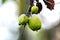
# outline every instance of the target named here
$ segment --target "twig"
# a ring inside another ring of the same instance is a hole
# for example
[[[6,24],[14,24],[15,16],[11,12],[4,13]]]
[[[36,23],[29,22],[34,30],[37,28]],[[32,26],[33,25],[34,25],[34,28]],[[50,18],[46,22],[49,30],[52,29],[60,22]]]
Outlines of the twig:
[[[21,40],[21,36],[22,38],[24,33],[25,27],[27,25],[23,25],[20,27],[24,27],[22,30],[22,31],[19,36],[19,39],[17,40]]]

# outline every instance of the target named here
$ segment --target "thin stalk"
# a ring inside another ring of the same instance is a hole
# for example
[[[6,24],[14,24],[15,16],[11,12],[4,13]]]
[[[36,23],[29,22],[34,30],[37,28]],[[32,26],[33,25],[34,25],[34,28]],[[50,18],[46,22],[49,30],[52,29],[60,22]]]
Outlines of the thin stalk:
[[[20,32],[18,40],[21,40],[24,35],[23,36],[25,28],[26,25],[21,25],[22,28],[23,26],[22,30],[19,30],[22,32]]]

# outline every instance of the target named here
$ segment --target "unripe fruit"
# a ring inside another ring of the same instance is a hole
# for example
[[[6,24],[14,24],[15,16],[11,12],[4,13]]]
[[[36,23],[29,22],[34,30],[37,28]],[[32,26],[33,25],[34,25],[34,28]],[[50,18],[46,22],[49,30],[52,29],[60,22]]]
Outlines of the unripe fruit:
[[[28,21],[28,16],[27,16],[24,14],[23,14],[19,17],[18,22],[20,24],[26,24]]]
[[[37,6],[33,6],[31,9],[31,12],[34,13],[38,13],[38,7]]]
[[[37,15],[34,15],[30,17],[29,20],[29,24],[28,22],[29,28],[30,28],[34,31],[36,31],[40,29],[41,27],[41,22]]]

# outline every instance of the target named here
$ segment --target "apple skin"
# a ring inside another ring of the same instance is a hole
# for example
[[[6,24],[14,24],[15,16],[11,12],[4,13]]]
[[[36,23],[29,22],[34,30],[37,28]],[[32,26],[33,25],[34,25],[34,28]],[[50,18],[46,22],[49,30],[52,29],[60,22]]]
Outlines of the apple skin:
[[[36,6],[32,6],[31,11],[33,13],[38,13],[38,7]]]
[[[21,24],[26,24],[27,23],[29,19],[28,16],[27,16],[24,14],[20,15],[20,16],[18,20],[18,23]]]
[[[29,18],[29,23],[28,24],[30,29],[33,29],[31,30],[36,31],[40,29],[41,27],[41,21],[37,15],[34,15]]]

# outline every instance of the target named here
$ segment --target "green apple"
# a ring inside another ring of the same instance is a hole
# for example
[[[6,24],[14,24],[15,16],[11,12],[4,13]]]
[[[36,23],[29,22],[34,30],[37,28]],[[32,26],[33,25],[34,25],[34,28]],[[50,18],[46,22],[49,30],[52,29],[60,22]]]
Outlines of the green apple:
[[[36,6],[32,6],[31,11],[33,13],[37,13],[38,11],[38,7]]]
[[[21,24],[26,24],[28,21],[28,16],[27,16],[24,14],[20,15],[20,16],[18,20],[18,23]]]
[[[31,30],[36,31],[40,29],[41,27],[41,21],[37,15],[34,15],[30,17],[29,20],[28,24],[30,29],[33,29]]]

